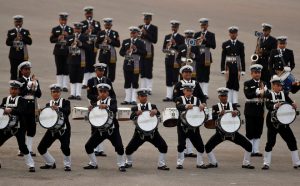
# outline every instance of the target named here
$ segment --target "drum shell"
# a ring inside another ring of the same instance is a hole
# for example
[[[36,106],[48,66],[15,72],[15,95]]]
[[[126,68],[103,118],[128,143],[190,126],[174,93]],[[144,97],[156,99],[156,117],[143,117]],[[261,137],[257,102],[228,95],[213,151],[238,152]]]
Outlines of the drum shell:
[[[88,113],[88,108],[86,107],[73,107],[72,112],[72,119],[85,119],[87,117]]]
[[[118,108],[118,113],[117,117],[119,121],[126,121],[130,120],[131,110],[130,108]]]
[[[179,115],[179,113],[177,109],[175,108],[166,108],[163,113],[163,119],[162,117],[163,125],[166,127],[173,127],[177,126]]]

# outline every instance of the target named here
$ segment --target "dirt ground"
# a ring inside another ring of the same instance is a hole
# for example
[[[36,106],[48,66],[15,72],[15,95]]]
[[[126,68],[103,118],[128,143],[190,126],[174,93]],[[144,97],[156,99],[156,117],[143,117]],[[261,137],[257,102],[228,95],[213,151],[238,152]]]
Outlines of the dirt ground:
[[[224,78],[220,73],[221,43],[228,39],[227,27],[237,25],[240,29],[238,39],[245,43],[246,50],[247,74],[241,78],[241,83],[249,78],[250,55],[253,53],[256,43],[253,31],[261,29],[261,23],[266,22],[271,23],[274,27],[272,32],[273,36],[288,35],[288,47],[294,50],[296,66],[294,73],[295,77],[300,77],[298,66],[300,47],[300,28],[297,20],[300,16],[300,3],[296,0],[279,1],[279,0],[252,1],[240,0],[219,1],[215,0],[207,1],[181,0],[150,1],[128,0],[102,1],[90,0],[82,1],[66,0],[62,1],[54,0],[50,1],[44,0],[18,0],[10,1],[0,0],[1,5],[0,10],[0,44],[0,98],[5,97],[8,93],[7,83],[9,79],[9,66],[8,53],[9,49],[5,44],[7,30],[12,28],[12,15],[21,14],[25,16],[24,28],[30,29],[33,40],[33,45],[29,47],[30,60],[33,64],[32,70],[41,83],[43,95],[39,102],[42,108],[50,98],[48,86],[56,81],[54,59],[52,54],[53,46],[49,41],[51,28],[57,25],[58,13],[64,10],[70,14],[69,25],[73,22],[83,20],[83,13],[82,8],[87,5],[91,5],[95,7],[94,19],[99,20],[105,17],[114,17],[114,29],[120,32],[121,41],[129,37],[128,26],[142,24],[142,17],[141,12],[148,11],[155,13],[153,17],[153,23],[159,27],[159,39],[155,47],[154,80],[153,95],[149,97],[151,102],[155,103],[161,111],[166,107],[173,107],[174,103],[166,103],[162,102],[166,92],[165,87],[164,56],[161,51],[164,35],[170,33],[170,19],[179,19],[182,23],[180,29],[181,33],[186,29],[199,30],[198,19],[202,17],[210,18],[210,30],[216,34],[217,48],[213,52],[213,62],[211,70],[211,76],[208,105],[216,104],[217,100],[216,88],[226,85]],[[257,168],[253,170],[246,170],[241,168],[243,153],[242,148],[229,142],[224,142],[214,150],[219,163],[219,168],[215,169],[203,170],[196,169],[196,159],[186,158],[183,170],[176,170],[177,140],[176,128],[166,128],[160,125],[159,130],[169,146],[167,157],[167,162],[171,170],[167,172],[157,170],[158,151],[149,143],[144,144],[134,155],[134,167],[125,173],[120,173],[117,169],[114,149],[109,142],[105,141],[105,151],[109,156],[98,158],[99,170],[82,170],[88,162],[88,158],[83,147],[90,134],[90,127],[88,123],[82,120],[71,120],[72,130],[71,144],[72,172],[63,172],[62,154],[59,148],[60,144],[56,141],[50,149],[56,160],[57,170],[42,170],[38,168],[45,163],[40,155],[34,158],[36,165],[36,173],[29,173],[23,159],[17,156],[17,143],[13,137],[0,148],[0,161],[2,165],[0,172],[0,185],[159,185],[290,185],[300,185],[300,170],[293,170],[290,153],[285,143],[279,136],[273,152],[271,170],[262,172],[262,158],[252,158],[252,164]],[[123,58],[119,56],[117,64],[117,76],[114,86],[119,103],[124,99],[122,63]],[[124,146],[127,145],[133,133],[134,125],[130,122],[120,122],[120,129]],[[38,126],[37,134],[34,140],[34,151],[37,152],[36,148],[46,130]],[[214,132],[214,131],[201,127],[201,134],[205,143]],[[88,102],[85,91],[83,91],[83,101],[71,101],[72,106],[87,106]],[[295,135],[299,142],[300,133],[299,118],[291,125]],[[266,128],[264,128],[260,149],[263,153],[266,140]],[[242,112],[245,98],[241,90],[239,96]],[[296,94],[291,97],[299,103],[300,95]],[[241,126],[240,133],[245,134],[245,126]],[[69,96],[64,92],[63,97]]]

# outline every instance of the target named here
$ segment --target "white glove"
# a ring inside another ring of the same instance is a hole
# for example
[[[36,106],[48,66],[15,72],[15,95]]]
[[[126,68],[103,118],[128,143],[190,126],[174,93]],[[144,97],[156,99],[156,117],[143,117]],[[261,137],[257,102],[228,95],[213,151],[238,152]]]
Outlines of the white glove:
[[[287,66],[285,67],[284,68],[285,73],[286,72],[290,72],[291,70],[291,68]]]
[[[221,74],[225,74],[225,71],[221,71]]]
[[[256,95],[259,95],[260,93],[260,91],[258,87],[255,92],[256,92]]]
[[[244,70],[243,72],[242,70],[241,75],[244,76],[245,74]]]
[[[27,89],[30,90],[32,86],[33,82],[32,81],[28,81],[27,85]]]
[[[264,91],[267,91],[268,89],[266,85],[264,87]]]

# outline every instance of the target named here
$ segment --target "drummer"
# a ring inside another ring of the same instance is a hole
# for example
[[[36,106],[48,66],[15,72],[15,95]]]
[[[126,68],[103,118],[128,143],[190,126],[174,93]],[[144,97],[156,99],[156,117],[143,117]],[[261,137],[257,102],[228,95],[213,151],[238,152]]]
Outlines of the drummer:
[[[63,114],[64,119],[64,123],[63,127],[59,130],[56,130],[48,129],[42,139],[37,148],[38,148],[39,153],[41,154],[45,161],[45,165],[41,166],[40,169],[55,169],[56,165],[55,160],[48,150],[55,140],[59,140],[61,144],[61,149],[64,155],[63,161],[64,165],[64,171],[71,171],[71,166],[70,147],[71,127],[69,122],[70,108],[70,101],[62,98],[61,97],[60,98],[62,89],[59,85],[53,84],[50,87],[51,95],[52,99],[46,104],[46,107],[50,107],[54,110]]]
[[[238,132],[228,134],[224,132],[219,128],[221,126],[216,126],[216,132],[209,140],[205,146],[205,149],[208,156],[209,162],[209,163],[206,168],[217,168],[218,164],[213,152],[212,151],[217,145],[226,140],[232,141],[234,143],[239,145],[245,149],[243,164],[242,163],[242,168],[249,169],[254,169],[255,167],[250,164],[250,158],[252,150],[252,145],[250,141],[245,137]],[[218,120],[219,119],[224,115],[225,111],[231,111],[233,117],[238,117],[239,113],[237,109],[235,104],[228,102],[228,93],[229,89],[222,87],[217,89],[218,95],[220,102],[212,107],[212,116],[214,121]]]
[[[29,172],[35,172],[34,162],[25,143],[25,131],[24,126],[25,128],[23,121],[21,120],[22,121],[18,122],[14,128],[5,128],[1,130],[0,131],[0,146],[2,146],[7,140],[13,136],[15,136],[17,140],[20,152],[24,153],[24,157],[26,164],[29,168]],[[22,118],[22,113],[24,113],[25,107],[25,100],[21,97],[18,95],[20,90],[20,88],[23,84],[18,81],[14,80],[9,82],[10,88],[10,95],[7,97],[3,98],[2,102],[0,107],[4,109],[4,113],[5,115],[16,116],[20,119]],[[0,163],[0,167],[1,169],[1,165]]]
[[[112,144],[115,148],[115,150],[117,153],[117,164],[119,168],[119,171],[124,172],[126,171],[125,167],[125,163],[124,150],[121,136],[120,135],[119,128],[119,124],[115,116],[115,115],[117,111],[117,101],[109,96],[109,93],[112,87],[108,84],[104,83],[101,83],[97,85],[99,95],[96,104],[100,109],[106,109],[109,111],[113,112],[114,116],[113,119],[113,123],[109,129],[105,130],[106,129],[102,130],[99,129],[94,132],[85,145],[85,149],[89,157],[90,161],[88,165],[82,168],[87,169],[98,169],[98,167],[97,160],[95,155],[94,148],[95,148],[106,139],[110,140]]]
[[[272,89],[266,96],[267,99],[266,104],[268,111],[266,123],[268,129],[267,134],[267,141],[265,149],[264,158],[264,164],[262,168],[264,170],[268,170],[271,164],[271,160],[272,150],[276,142],[276,136],[279,132],[280,135],[287,144],[288,147],[291,152],[293,167],[296,169],[300,169],[300,163],[296,139],[289,125],[280,124],[272,119],[271,113],[279,108],[282,103],[288,103],[292,105],[296,110],[296,105],[291,99],[288,94],[283,92],[282,86],[282,82],[279,77],[276,75],[271,79]]]
[[[125,166],[127,168],[131,168],[133,162],[132,155],[144,142],[148,141],[148,142],[153,144],[159,151],[160,152],[159,157],[157,170],[163,170],[168,171],[169,169],[166,164],[165,162],[165,158],[168,148],[168,147],[165,141],[160,134],[157,129],[154,129],[153,133],[149,136],[148,135],[144,135],[143,132],[136,127],[134,133],[134,134],[128,145],[127,145],[125,153],[127,158]],[[137,91],[138,99],[140,103],[133,107],[131,109],[132,112],[130,118],[132,120],[137,120],[137,119],[143,112],[144,111],[150,111],[150,117],[154,117],[155,116],[159,117],[160,113],[157,108],[155,104],[151,104],[148,100],[149,90],[145,88],[142,88]]]
[[[196,149],[197,151],[197,163],[196,167],[202,169],[206,169],[206,165],[204,164],[202,156],[204,152],[204,147],[202,139],[200,134],[199,127],[195,129],[191,128],[189,128],[185,125],[182,123],[182,119],[180,116],[177,124],[178,144],[177,149],[178,153],[177,162],[177,169],[183,169],[184,155],[184,151],[186,144],[186,139],[189,138]],[[179,116],[184,111],[191,109],[195,106],[198,106],[202,112],[205,106],[197,97],[193,96],[193,91],[195,87],[195,84],[191,83],[184,83],[182,84],[183,90],[183,96],[177,97],[175,101],[176,105],[177,108],[180,113]]]

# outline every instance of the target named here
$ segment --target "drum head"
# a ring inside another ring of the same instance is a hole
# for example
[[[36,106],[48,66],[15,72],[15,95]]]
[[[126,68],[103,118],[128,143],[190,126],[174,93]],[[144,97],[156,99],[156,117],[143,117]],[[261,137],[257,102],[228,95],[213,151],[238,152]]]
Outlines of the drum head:
[[[150,111],[145,111],[140,115],[139,116],[137,120],[137,123],[140,129],[146,132],[154,130],[157,127],[158,123],[158,118],[155,116],[151,117],[150,115]]]
[[[89,119],[90,124],[95,127],[100,127],[106,124],[106,123],[108,119],[108,113],[106,109],[101,109],[98,107],[94,107],[89,113],[88,117]]]
[[[9,122],[9,116],[8,115],[4,115],[4,109],[0,109],[0,129],[2,129],[6,128]]]
[[[206,116],[204,111],[200,111],[199,107],[193,107],[193,109],[187,110],[185,117],[186,117],[186,121],[189,122],[187,123],[193,127],[198,127],[202,125],[206,118]]]
[[[296,112],[292,105],[288,104],[283,104],[278,108],[277,113],[276,115],[278,120],[281,124],[290,124],[295,120],[296,116]]]
[[[41,126],[48,129],[49,128],[51,128],[57,123],[58,119],[58,115],[56,111],[48,107],[46,108],[44,108],[41,112],[39,116],[39,122]]]
[[[234,117],[233,117],[231,112],[227,113],[225,113],[222,117],[220,121],[220,125],[222,129],[226,132],[231,133],[235,132],[240,128],[241,124],[240,118],[238,116]]]

